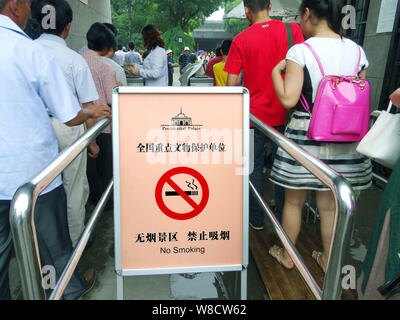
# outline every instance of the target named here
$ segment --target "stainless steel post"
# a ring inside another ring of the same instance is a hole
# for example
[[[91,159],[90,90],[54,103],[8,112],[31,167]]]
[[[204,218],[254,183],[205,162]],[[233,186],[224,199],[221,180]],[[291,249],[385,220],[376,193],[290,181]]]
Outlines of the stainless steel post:
[[[23,297],[27,300],[41,300],[45,299],[45,294],[42,285],[40,256],[37,243],[34,219],[35,204],[38,196],[80,153],[87,149],[87,146],[112,122],[107,119],[100,121],[83,135],[78,140],[65,150],[46,168],[35,178],[30,182],[18,189],[12,201],[10,209],[10,224],[13,237],[13,242],[18,264],[22,285]]]
[[[352,188],[344,178],[325,164],[320,160],[313,156],[271,127],[267,125],[252,115],[251,114],[250,118],[255,127],[288,153],[309,171],[332,190],[336,204],[336,209],[334,226],[329,263],[328,264],[322,296],[323,300],[333,300],[340,299],[342,290],[341,285],[341,274],[346,250],[349,246],[351,229],[355,210],[355,198]],[[289,253],[293,249],[289,246],[286,248]],[[291,258],[296,260],[296,254]]]
[[[76,268],[76,267],[80,260],[90,237],[94,231],[96,225],[101,215],[112,192],[113,186],[113,181],[111,181],[96,207],[93,212],[91,217],[83,233],[80,238],[79,242],[76,246],[73,254],[69,260],[58,282],[49,299],[50,300],[60,300]]]

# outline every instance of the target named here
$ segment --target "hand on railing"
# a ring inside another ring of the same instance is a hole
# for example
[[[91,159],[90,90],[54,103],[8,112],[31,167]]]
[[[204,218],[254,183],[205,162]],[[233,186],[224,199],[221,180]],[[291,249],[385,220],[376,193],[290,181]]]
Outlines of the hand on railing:
[[[88,147],[88,155],[89,157],[94,159],[98,158],[100,150],[99,146],[97,145],[96,141],[93,141]]]
[[[67,126],[71,127],[80,125],[86,122],[91,119],[97,119],[102,117],[106,117],[110,119],[112,118],[111,109],[111,108],[106,105],[102,104],[95,104],[91,103],[83,107],[79,113],[77,114],[75,118],[65,123]]]
[[[102,117],[106,117],[110,119],[112,118],[111,109],[109,106],[103,104],[100,104],[96,105],[91,105],[83,109],[87,111],[90,119],[96,119]]]

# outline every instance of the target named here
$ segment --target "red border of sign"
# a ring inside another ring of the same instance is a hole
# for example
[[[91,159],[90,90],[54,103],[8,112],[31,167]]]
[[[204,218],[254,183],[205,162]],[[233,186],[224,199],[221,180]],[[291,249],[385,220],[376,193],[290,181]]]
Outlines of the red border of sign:
[[[197,171],[193,169],[185,167],[178,167],[170,170],[163,175],[158,182],[156,187],[155,194],[155,198],[158,206],[163,213],[170,218],[181,221],[186,220],[192,219],[200,214],[205,208],[208,202],[209,198],[209,188],[207,183],[204,177]],[[172,181],[171,178],[172,177],[179,174],[188,174],[192,176],[198,180],[202,188],[202,198],[199,204],[193,201],[189,196],[185,194],[183,190]],[[163,188],[166,183],[170,185],[173,189],[179,193],[181,197],[191,205],[194,209],[194,210],[185,214],[176,213],[168,208],[165,204],[163,199],[162,192]]]

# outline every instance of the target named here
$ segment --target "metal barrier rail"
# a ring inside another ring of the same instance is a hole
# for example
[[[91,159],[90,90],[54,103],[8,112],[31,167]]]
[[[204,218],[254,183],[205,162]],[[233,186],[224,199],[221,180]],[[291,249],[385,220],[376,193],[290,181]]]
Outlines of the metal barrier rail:
[[[89,239],[95,228],[97,222],[106,205],[109,198],[112,193],[113,185],[113,181],[111,181],[106,190],[103,194],[98,204],[94,210],[90,219],[86,226],[85,230],[81,236],[79,241],[75,248],[73,253],[67,264],[50,297],[49,300],[60,300],[70,280],[72,275],[75,270],[78,263],[85,249]]]
[[[321,161],[301,148],[274,129],[261,121],[252,115],[249,116],[252,124],[275,143],[287,152],[303,166],[332,190],[336,204],[336,209],[333,234],[331,246],[329,262],[327,268],[323,290],[321,290],[314,278],[310,273],[298,252],[267,205],[250,182],[251,190],[271,221],[276,232],[300,273],[314,295],[319,300],[340,300],[342,291],[341,282],[342,269],[345,259],[345,251],[349,246],[351,229],[355,210],[355,197],[352,188],[344,178]]]
[[[54,161],[35,178],[31,181],[18,189],[12,201],[10,211],[10,223],[15,251],[18,263],[19,271],[22,287],[23,296],[25,300],[44,300],[46,296],[42,286],[41,265],[34,221],[35,203],[40,193],[83,151],[87,148],[90,143],[111,123],[111,120],[104,119],[100,121],[69,147],[62,152]]]

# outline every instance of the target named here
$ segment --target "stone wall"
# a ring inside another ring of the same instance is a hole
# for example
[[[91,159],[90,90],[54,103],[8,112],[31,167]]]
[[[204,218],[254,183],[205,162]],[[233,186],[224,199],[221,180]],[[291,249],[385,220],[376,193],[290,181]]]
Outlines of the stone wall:
[[[379,103],[382,91],[384,78],[386,70],[386,66],[392,37],[392,33],[376,33],[381,5],[382,0],[372,0],[370,3],[369,11],[364,43],[364,48],[370,63],[370,66],[368,70],[368,79],[371,84],[371,109],[375,110],[379,108]]]
[[[110,0],[66,0],[71,6],[73,10],[74,15],[74,19],[72,25],[70,36],[67,40],[68,45],[74,50],[78,50],[87,44],[86,38],[86,34],[92,24],[96,22],[111,22],[111,7]]]

